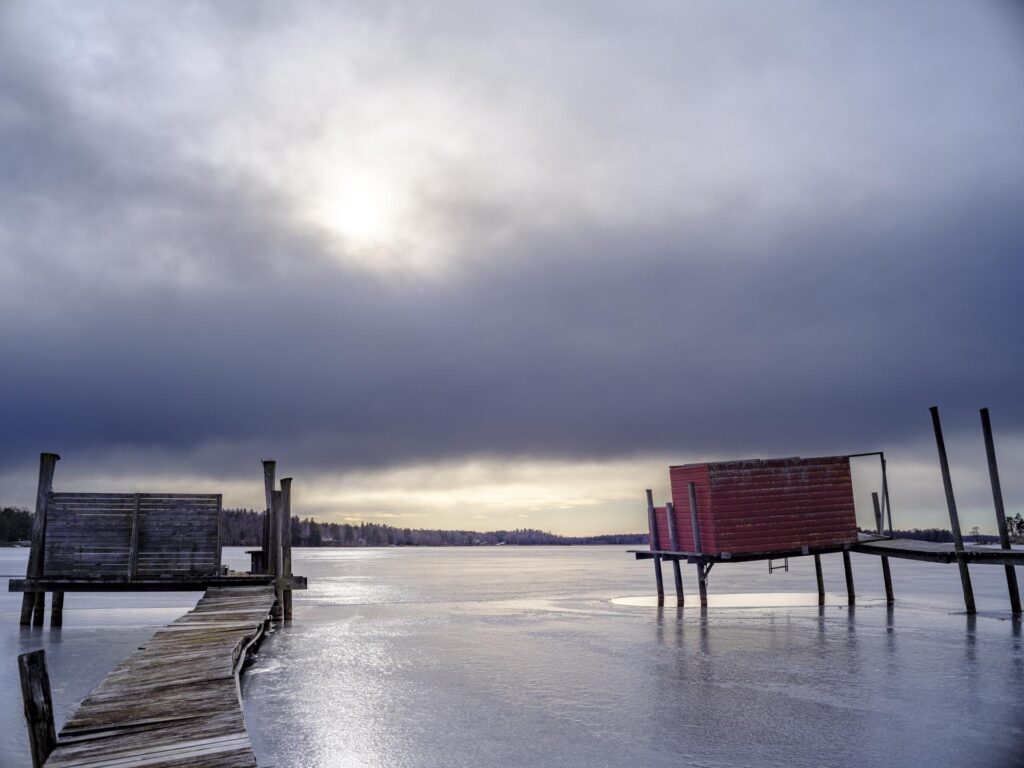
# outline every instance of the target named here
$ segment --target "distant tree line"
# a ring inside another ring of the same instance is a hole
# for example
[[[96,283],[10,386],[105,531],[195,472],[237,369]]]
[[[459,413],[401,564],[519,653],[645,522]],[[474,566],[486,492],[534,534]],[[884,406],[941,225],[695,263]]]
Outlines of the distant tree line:
[[[32,522],[34,514],[24,509],[13,507],[4,507],[0,512],[0,542],[8,543],[27,540],[31,537]]]
[[[294,546],[463,546],[507,544],[528,545],[612,544],[617,545],[647,545],[647,533],[614,534],[583,537],[558,535],[534,529],[499,530],[486,532],[461,530],[421,529],[401,528],[379,523],[337,523],[319,522],[312,518],[299,519],[296,515],[291,521]],[[225,509],[222,513],[222,543],[226,546],[251,546],[260,544],[262,536],[262,513],[249,509]],[[31,539],[33,513],[23,508],[5,507],[0,510],[0,543],[8,544]],[[952,531],[940,528],[914,528],[907,530],[894,530],[894,537],[939,542],[953,542]],[[1018,513],[1006,520],[1009,537],[1017,543],[1024,543],[1024,517]],[[998,542],[998,536],[980,533],[978,526],[973,526],[965,539],[983,543]]]
[[[892,535],[896,538],[903,538],[943,543],[955,541],[951,530],[939,528],[914,528],[907,530],[894,530]],[[1007,531],[1011,541],[1018,543],[1024,543],[1024,517],[1018,512],[1015,516],[1006,518]],[[973,526],[968,534],[964,535],[964,539],[980,543],[993,543],[999,541],[999,536],[992,534],[981,534],[979,526]],[[873,533],[873,530],[867,530],[866,533]]]
[[[345,547],[368,546],[463,546],[506,544],[525,545],[616,544],[624,545],[646,544],[647,534],[619,534],[583,537],[563,536],[532,529],[501,530],[486,532],[459,530],[419,529],[402,528],[378,523],[337,523],[319,522],[312,518],[301,519],[296,516],[291,519],[292,542],[296,546],[332,546]],[[228,546],[255,546],[262,541],[262,513],[249,509],[224,509],[223,513],[222,544]]]

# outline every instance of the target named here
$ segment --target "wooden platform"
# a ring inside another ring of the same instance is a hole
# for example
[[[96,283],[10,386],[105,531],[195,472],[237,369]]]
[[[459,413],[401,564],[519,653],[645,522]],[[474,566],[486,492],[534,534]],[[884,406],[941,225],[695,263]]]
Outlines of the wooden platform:
[[[678,560],[693,563],[744,562],[836,553],[846,550],[851,551],[856,549],[856,544],[841,544],[837,545],[804,547],[792,549],[761,552],[734,553],[701,553],[690,551],[656,550],[627,550],[628,553],[634,554],[637,560],[641,560],[657,558],[668,561]]]
[[[850,550],[860,553],[930,562],[947,563],[957,562],[958,555],[952,542],[943,543],[897,538],[878,537],[855,544]],[[978,564],[1024,566],[1024,550],[1008,550],[995,547],[965,544],[963,551],[959,554],[967,563]]]
[[[263,586],[273,584],[276,578],[268,574],[230,572],[222,576],[178,576],[163,578],[127,579],[119,577],[74,577],[10,578],[8,584],[8,592],[99,592],[164,591],[202,591],[215,587],[229,588],[251,586]],[[286,589],[307,589],[306,576],[282,576],[282,581]]]
[[[275,596],[272,584],[254,586],[210,587],[192,611],[156,633],[148,643],[116,667],[84,701],[59,734],[58,744],[45,763],[48,768],[79,766],[91,768],[191,767],[229,768],[256,767],[256,761],[246,732],[237,677],[248,651],[259,641],[268,623]]]

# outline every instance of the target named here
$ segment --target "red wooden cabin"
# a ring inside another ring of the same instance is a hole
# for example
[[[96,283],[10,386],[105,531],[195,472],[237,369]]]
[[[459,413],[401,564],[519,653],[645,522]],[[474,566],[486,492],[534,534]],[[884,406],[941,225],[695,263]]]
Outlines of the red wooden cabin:
[[[849,457],[835,457],[752,460],[691,464],[670,467],[670,473],[677,551],[695,552],[688,483],[694,482],[701,550],[706,555],[727,557],[733,554],[786,552],[856,543],[858,539]],[[665,507],[655,509],[659,550],[672,550]]]

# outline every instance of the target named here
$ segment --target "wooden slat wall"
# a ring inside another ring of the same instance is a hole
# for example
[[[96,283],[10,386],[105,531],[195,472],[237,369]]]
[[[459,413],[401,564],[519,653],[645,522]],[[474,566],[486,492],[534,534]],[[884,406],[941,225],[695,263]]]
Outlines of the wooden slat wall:
[[[169,575],[214,574],[220,566],[219,523],[220,495],[172,496],[148,494],[140,494],[139,507],[139,547],[137,577],[148,577]]]
[[[690,481],[696,484],[696,497],[702,552],[715,552],[715,526],[711,510],[709,464],[670,467],[670,478],[673,503],[676,510],[675,516],[677,540],[682,551],[695,551],[694,540],[692,529],[688,485]]]
[[[52,493],[47,503],[43,571],[44,576],[113,576],[126,575],[130,562],[131,524],[134,505],[134,494],[94,494]]]
[[[44,569],[44,576],[95,576],[154,577],[216,574],[220,567],[219,515],[222,497],[212,494],[100,494],[52,493],[47,506]],[[137,547],[133,556],[133,540]]]

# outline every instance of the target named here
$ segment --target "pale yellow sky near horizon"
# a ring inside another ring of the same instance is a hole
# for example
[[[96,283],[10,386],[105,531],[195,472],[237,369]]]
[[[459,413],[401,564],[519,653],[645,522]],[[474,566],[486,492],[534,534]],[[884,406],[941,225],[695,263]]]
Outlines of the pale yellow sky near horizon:
[[[292,473],[286,461],[278,462],[278,477],[294,475],[293,513],[329,522],[378,522],[400,527],[487,530],[529,527],[572,536],[646,531],[645,488],[651,488],[658,502],[669,497],[668,466],[702,459],[651,455],[601,461],[479,459],[335,473],[323,471]],[[251,478],[224,479],[181,472],[159,474],[117,470],[116,465],[89,467],[71,455],[58,464],[54,488],[84,491],[186,491],[223,493],[225,508],[263,508],[262,474],[258,460],[254,460]],[[938,463],[927,455],[927,444],[912,452],[889,454],[889,479],[895,527],[949,527]],[[984,455],[974,457],[971,445],[951,445],[954,485],[964,531],[977,524],[983,532],[996,532]],[[872,524],[870,492],[881,487],[877,459],[853,459],[858,523],[866,528]],[[26,470],[0,477],[4,503],[30,508],[34,498],[35,471]],[[1004,466],[1015,466],[1024,456],[1024,444],[1007,440],[1000,453]],[[1010,516],[1024,509],[1015,499],[1006,499]]]

